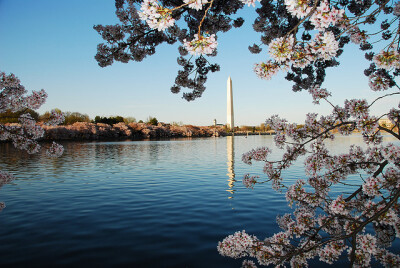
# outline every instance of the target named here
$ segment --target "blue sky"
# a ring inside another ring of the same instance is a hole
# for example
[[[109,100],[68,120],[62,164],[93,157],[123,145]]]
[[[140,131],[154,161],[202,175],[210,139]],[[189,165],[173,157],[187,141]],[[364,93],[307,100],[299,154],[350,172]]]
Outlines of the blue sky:
[[[103,41],[92,27],[96,24],[114,24],[118,22],[115,13],[114,0],[73,0],[65,1],[43,0],[28,1],[24,0],[0,0],[0,70],[17,75],[28,90],[36,90],[45,89],[49,96],[39,112],[58,108],[64,111],[79,112],[87,114],[92,118],[97,115],[104,116],[120,115],[125,117],[132,116],[139,120],[152,116],[165,123],[178,122],[197,125],[210,125],[216,118],[218,123],[226,123],[226,83],[228,76],[232,77],[236,125],[258,125],[271,115],[278,114],[292,122],[302,123],[307,112],[329,113],[331,109],[327,104],[317,105],[312,104],[311,96],[306,92],[295,93],[291,91],[291,84],[286,81],[283,74],[278,75],[269,81],[261,80],[252,72],[253,64],[268,59],[265,50],[260,54],[252,55],[246,48],[255,42],[259,44],[259,35],[253,31],[251,25],[255,16],[254,8],[246,6],[240,14],[247,20],[242,28],[218,36],[218,56],[210,60],[221,64],[221,72],[210,74],[203,97],[193,102],[187,102],[177,95],[170,92],[178,67],[176,61],[178,44],[159,46],[156,54],[139,63],[131,62],[127,64],[115,63],[110,67],[100,68],[94,58],[97,44]],[[324,86],[333,93],[332,102],[341,105],[346,98],[365,98],[372,101],[377,95],[369,90],[367,80],[362,71],[369,64],[356,47],[349,47],[340,60],[342,65],[329,71]],[[389,105],[398,105],[398,99],[380,102],[375,112],[380,112]]]

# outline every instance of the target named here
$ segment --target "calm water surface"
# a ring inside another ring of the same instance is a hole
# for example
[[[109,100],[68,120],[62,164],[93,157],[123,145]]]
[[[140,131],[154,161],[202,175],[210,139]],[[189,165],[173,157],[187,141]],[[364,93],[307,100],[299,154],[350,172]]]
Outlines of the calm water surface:
[[[0,201],[4,201],[7,207],[0,213],[0,266],[41,267],[81,267],[90,265],[100,267],[240,267],[242,260],[234,260],[220,256],[216,248],[218,242],[228,235],[242,229],[261,238],[271,235],[279,230],[275,222],[276,215],[290,211],[283,195],[270,189],[269,185],[260,185],[253,190],[247,189],[240,183],[244,173],[262,174],[262,165],[249,166],[242,163],[241,155],[253,148],[260,146],[273,146],[272,136],[236,137],[156,141],[64,143],[65,153],[60,159],[51,159],[37,155],[31,156],[15,150],[8,144],[0,144],[0,169],[11,171],[18,179],[0,189]],[[338,152],[353,143],[360,144],[361,138],[357,136],[338,138],[332,149]],[[299,165],[292,168],[284,175],[287,180],[294,180],[305,177],[300,161]],[[335,191],[345,192],[350,190],[341,188]],[[274,149],[275,157],[279,157],[279,151]]]

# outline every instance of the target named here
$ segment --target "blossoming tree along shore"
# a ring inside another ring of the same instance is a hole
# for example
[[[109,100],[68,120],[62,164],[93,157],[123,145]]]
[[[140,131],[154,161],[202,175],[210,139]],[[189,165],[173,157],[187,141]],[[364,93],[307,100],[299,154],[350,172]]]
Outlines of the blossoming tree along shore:
[[[4,72],[0,72],[0,113],[4,113],[6,111],[17,112],[25,111],[29,109],[36,110],[44,103],[47,97],[47,93],[43,89],[39,91],[33,91],[29,96],[25,87],[20,84],[20,80],[13,74],[8,75]],[[30,154],[38,153],[41,147],[36,140],[44,135],[44,130],[36,124],[36,122],[29,113],[23,113],[19,118],[19,124],[0,124],[0,141],[11,141],[16,148],[23,150]],[[46,154],[51,157],[58,157],[62,155],[63,151],[63,147],[57,143],[53,142],[51,146],[46,150]],[[7,183],[11,182],[14,178],[14,176],[6,171],[0,170],[0,187]],[[64,121],[64,115],[52,111],[51,115],[47,124],[57,124]],[[2,210],[5,206],[4,202],[0,202],[0,210]]]
[[[274,140],[278,148],[285,150],[281,160],[270,159],[271,150],[267,148],[257,148],[243,155],[243,161],[248,164],[258,160],[264,162],[265,179],[247,174],[242,181],[250,189],[258,183],[270,183],[275,190],[284,192],[289,205],[294,207],[294,212],[277,218],[277,223],[283,231],[263,240],[241,231],[227,237],[217,245],[220,255],[236,258],[249,257],[253,260],[244,260],[243,267],[255,267],[254,259],[261,265],[283,265],[288,264],[292,267],[304,267],[312,258],[332,265],[341,256],[347,256],[351,267],[366,267],[377,261],[387,267],[400,267],[400,257],[389,250],[394,240],[400,237],[400,148],[397,143],[383,143],[382,130],[399,140],[400,111],[398,107],[388,107],[384,114],[370,115],[370,108],[385,98],[396,98],[400,93],[395,78],[400,75],[399,32],[400,2],[384,0],[277,0],[261,0],[253,27],[255,31],[261,33],[261,44],[249,46],[251,53],[262,53],[262,46],[267,47],[269,59],[254,65],[256,76],[267,80],[280,71],[286,72],[286,79],[293,82],[293,91],[307,90],[316,104],[324,100],[332,106],[332,114],[321,117],[313,113],[307,114],[304,126],[289,123],[275,115],[266,121],[276,132]],[[185,100],[191,100],[200,97],[204,90],[208,72],[220,70],[218,65],[209,63],[207,57],[217,55],[217,34],[242,25],[244,18],[234,18],[235,13],[246,6],[255,6],[255,0],[188,0],[180,1],[158,0],[132,1],[116,0],[116,13],[122,24],[111,26],[98,25],[94,27],[107,43],[98,45],[98,52],[95,57],[101,67],[109,65],[115,60],[123,62],[140,61],[147,56],[155,53],[156,46],[164,42],[171,44],[180,41],[178,64],[184,68],[178,73],[171,91],[177,93],[184,87],[192,91],[183,93]],[[381,92],[381,96],[369,103],[364,99],[347,99],[343,105],[334,105],[329,101],[330,92],[322,86],[327,68],[336,66],[345,46],[350,42],[359,46],[372,65],[363,72],[369,79],[370,90]],[[343,135],[349,135],[356,128],[362,133],[366,146],[350,146],[348,153],[334,155],[327,148],[324,142],[335,140],[334,130]],[[288,185],[281,173],[290,167],[300,157],[305,158],[304,166],[307,179],[299,179],[292,185]],[[354,190],[351,194],[334,195],[331,190],[340,184]],[[360,177],[358,185],[347,185],[346,177],[359,173]],[[385,116],[392,122],[390,126],[380,126],[377,121]],[[381,48],[375,52],[372,44],[376,44]]]

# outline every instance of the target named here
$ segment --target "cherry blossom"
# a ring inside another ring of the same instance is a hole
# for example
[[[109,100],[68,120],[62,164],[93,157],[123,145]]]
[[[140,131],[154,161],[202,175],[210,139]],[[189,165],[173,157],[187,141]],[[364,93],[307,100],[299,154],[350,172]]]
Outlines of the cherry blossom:
[[[366,32],[367,31],[361,30],[360,30],[358,26],[353,26],[348,30],[350,37],[350,39],[353,43],[358,44],[366,42],[366,41],[369,37]]]
[[[228,256],[233,258],[237,258],[245,256],[247,256],[247,250],[254,246],[255,244],[256,237],[248,235],[244,230],[241,232],[237,232],[234,234],[227,237],[221,242],[218,243],[218,250],[220,254],[224,256]]]
[[[257,268],[256,264],[252,261],[250,260],[244,260],[242,264],[242,268]]]
[[[216,48],[218,44],[215,37],[215,34],[209,35],[204,35],[206,36],[195,34],[193,40],[189,41],[184,40],[184,46],[185,48],[190,54],[195,55],[205,55],[212,54]]]
[[[297,1],[299,0],[285,0],[285,4],[288,11],[289,12],[294,16],[295,16],[300,19],[305,17],[306,15],[310,13],[311,9],[311,8],[309,5],[309,1],[305,0]]]
[[[184,0],[184,3],[188,4],[188,7],[196,10],[200,10],[202,9],[204,4],[208,3],[208,1],[206,0]]]
[[[293,66],[293,67],[300,68],[304,68],[310,64],[314,59],[314,57],[311,52],[310,49],[310,47],[305,48],[299,44],[296,44],[293,49],[291,56],[291,59],[290,59]]]
[[[362,185],[362,189],[365,194],[369,196],[379,196],[381,195],[379,191],[381,187],[382,181],[383,180],[378,177],[376,179],[375,177],[371,177],[366,180],[366,182]]]
[[[309,93],[312,95],[313,99],[313,103],[318,104],[321,99],[324,99],[332,95],[326,89],[322,88],[322,90],[319,86],[315,86],[315,87],[309,89]]]
[[[392,68],[399,68],[400,66],[400,55],[397,49],[397,47],[393,46],[392,46],[387,50],[383,50],[378,54],[374,56],[373,60],[377,66],[379,68],[383,68],[388,70]]]
[[[270,61],[266,61],[268,62],[263,62],[254,65],[254,71],[259,78],[267,80],[271,79],[280,69],[280,67],[277,63]]]
[[[341,9],[337,9],[334,7],[330,7],[328,2],[322,0],[320,4],[317,8],[316,12],[314,12],[310,19],[310,22],[314,25],[317,30],[323,30],[327,28],[331,25],[336,25],[336,24],[343,16],[344,12],[345,11]]]
[[[7,184],[14,180],[16,178],[13,175],[4,171],[0,170],[0,187],[4,185],[5,184]]]
[[[142,12],[138,12],[141,19],[146,21],[150,28],[155,29],[162,31],[174,25],[175,21],[172,17],[170,9],[162,7],[157,0],[144,0],[141,6]]]
[[[344,243],[343,241],[334,241],[329,243],[320,250],[320,260],[329,264],[333,264],[339,257],[342,253],[347,247]]]
[[[390,80],[386,79],[388,78],[378,73],[374,73],[369,76],[369,87],[374,91],[382,91],[387,90],[390,86]]]
[[[3,72],[0,72],[0,112],[4,112],[10,110],[14,112],[23,111],[27,109],[38,109],[45,101],[47,97],[47,93],[43,90],[37,91],[33,91],[29,96],[27,90],[20,84],[20,80],[13,74],[7,75]],[[37,140],[44,136],[44,129],[38,125],[29,113],[23,113],[18,119],[20,124],[0,124],[0,140],[7,141],[11,141],[16,148],[23,150],[30,154],[34,154],[40,151],[41,146],[38,144]],[[0,187],[4,184],[11,182],[14,178],[14,176],[4,171],[0,170]],[[63,151],[63,146],[54,143],[50,148],[50,152],[59,158]],[[53,120],[49,123],[59,123],[64,120],[64,116],[53,111]],[[4,208],[5,204],[2,202],[0,205],[0,210]]]
[[[59,157],[63,154],[64,148],[60,145],[54,142],[53,142],[49,149],[46,152],[47,155],[51,157]]]
[[[245,174],[247,175],[244,175],[243,179],[243,183],[246,188],[250,188],[253,189],[255,183],[257,183],[256,178],[259,178],[259,176],[250,176],[249,174]]]
[[[345,206],[346,202],[343,200],[343,196],[341,194],[338,198],[333,201],[329,207],[330,211],[335,214],[339,214],[344,215],[348,214],[348,210],[347,212]]]
[[[256,1],[260,2],[260,0],[241,0],[241,2],[244,2],[242,3],[249,5],[247,6],[251,6],[255,7],[255,5]]]
[[[294,39],[292,35],[291,35],[287,37],[283,37],[272,40],[269,45],[269,53],[274,60],[278,63],[282,63],[291,58],[291,56],[294,44]]]
[[[345,106],[350,115],[355,117],[360,118],[365,117],[369,115],[369,110],[367,101],[364,99],[354,99],[350,100],[346,100],[345,102]]]
[[[317,58],[323,59],[325,60],[329,60],[336,56],[336,54],[339,48],[339,44],[335,38],[334,34],[331,32],[319,32],[315,37],[313,42],[311,42],[310,46],[312,51],[316,54]]]

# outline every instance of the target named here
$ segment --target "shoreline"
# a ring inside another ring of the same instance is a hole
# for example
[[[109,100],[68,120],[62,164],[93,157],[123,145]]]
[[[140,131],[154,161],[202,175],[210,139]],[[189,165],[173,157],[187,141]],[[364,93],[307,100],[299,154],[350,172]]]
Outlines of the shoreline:
[[[180,126],[160,123],[156,126],[143,123],[131,123],[127,124],[123,123],[119,123],[112,125],[101,123],[94,124],[94,123],[78,122],[71,125],[51,126],[43,125],[41,126],[44,130],[45,134],[39,141],[94,141],[142,140],[149,139],[161,139],[197,137],[213,137],[224,136],[227,134],[224,129],[224,127],[197,126],[188,125]]]

